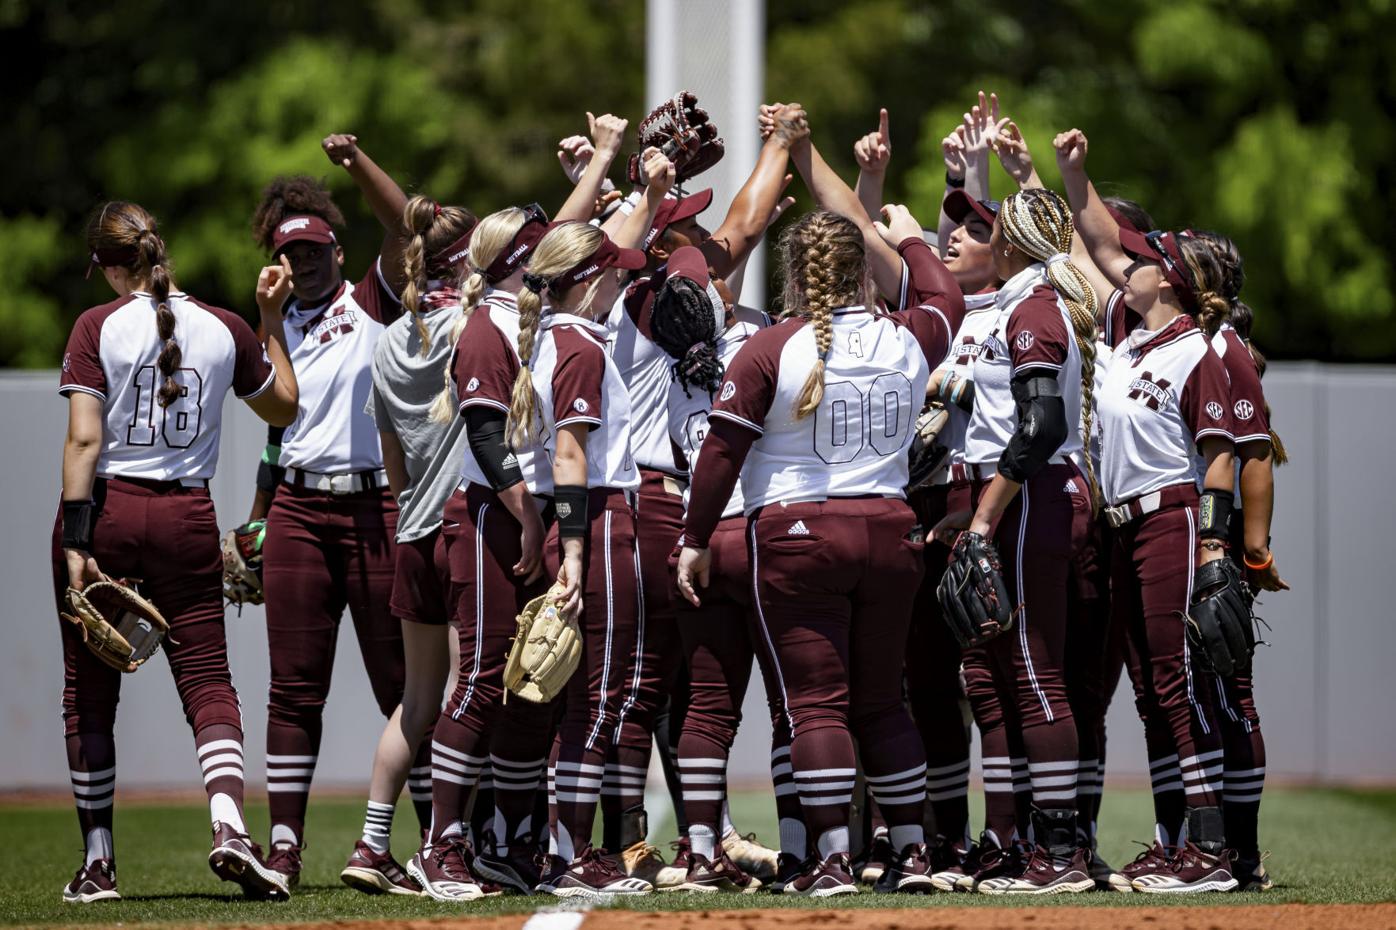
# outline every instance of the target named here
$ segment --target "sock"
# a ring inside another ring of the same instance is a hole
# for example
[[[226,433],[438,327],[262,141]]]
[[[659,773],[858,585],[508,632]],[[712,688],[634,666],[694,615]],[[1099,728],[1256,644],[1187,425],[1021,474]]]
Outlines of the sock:
[[[889,827],[889,835],[892,846],[899,852],[912,844],[921,844],[925,843],[924,828],[921,823],[895,826]]]
[[[730,815],[730,807],[727,799],[724,795],[720,814],[721,834],[724,837],[730,834],[736,833],[736,829]]]
[[[497,855],[507,855],[510,842],[531,832],[535,800],[541,786],[546,760],[542,758],[523,761],[503,758],[491,753],[490,760],[493,777],[494,816],[491,828],[495,838]]]
[[[432,817],[432,778],[431,761],[433,737],[430,731],[422,740],[419,745],[407,778],[407,786],[413,807],[421,828],[429,829]]]
[[[85,846],[86,850],[85,865],[90,866],[96,861],[103,858],[110,859],[114,858],[113,840],[111,830],[103,827],[94,827],[87,835],[85,839]]]
[[[793,855],[802,860],[808,855],[808,842],[806,830],[803,820],[789,817],[781,817],[778,824],[780,853]]]
[[[273,843],[288,842],[298,846],[303,835],[308,797],[317,761],[322,722],[317,717],[312,724],[303,722],[294,725],[271,720],[267,729],[267,791]]]
[[[196,748],[209,803],[211,821],[230,826],[239,833],[247,833],[243,816],[244,772],[243,738],[239,728],[226,724],[216,724],[202,728],[195,736]]]
[[[714,858],[716,846],[716,832],[711,826],[699,824],[689,824],[688,835],[690,840],[691,850],[694,854],[699,855],[710,861]]]
[[[1016,839],[1017,811],[1015,801],[1012,764],[1008,756],[984,756],[983,761],[983,786],[985,794],[985,832],[993,837],[1001,849]]]
[[[110,858],[112,854],[112,817],[116,772],[114,740],[110,734],[97,733],[68,736],[66,742],[71,784],[81,833],[85,846],[89,865],[98,858]]]
[[[849,827],[845,825],[831,828],[822,833],[817,842],[818,853],[821,859],[826,859],[835,854],[847,854],[849,850]]]
[[[906,769],[889,774],[874,774],[871,767],[866,776],[868,788],[885,822],[890,828],[891,842],[899,852],[907,843],[924,843],[924,826],[926,767],[921,763]],[[869,767],[875,763],[865,756],[865,762]]]
[[[444,715],[438,722],[431,745],[432,757],[432,810],[430,840],[436,842],[446,835],[443,831],[464,819],[466,804],[483,768],[488,760],[483,756],[475,756],[454,747],[453,740],[458,736],[469,738],[474,734]]]
[[[390,848],[390,837],[395,805],[369,801],[367,805],[361,840],[379,854],[386,853]]]

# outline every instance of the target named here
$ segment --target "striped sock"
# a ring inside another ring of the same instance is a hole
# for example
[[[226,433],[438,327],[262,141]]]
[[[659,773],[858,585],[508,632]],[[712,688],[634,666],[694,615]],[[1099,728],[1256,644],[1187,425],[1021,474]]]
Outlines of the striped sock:
[[[867,773],[866,780],[871,794],[888,825],[891,842],[899,852],[909,844],[924,844],[924,816],[926,796],[926,766],[921,764],[895,773],[880,775]]]
[[[202,728],[196,736],[197,753],[209,802],[211,821],[228,825],[240,833],[247,833],[243,817],[244,783],[244,761],[242,735],[238,728],[223,723]]]
[[[381,854],[390,851],[390,837],[395,808],[393,804],[376,802],[369,800],[367,804],[361,840],[376,852]]]

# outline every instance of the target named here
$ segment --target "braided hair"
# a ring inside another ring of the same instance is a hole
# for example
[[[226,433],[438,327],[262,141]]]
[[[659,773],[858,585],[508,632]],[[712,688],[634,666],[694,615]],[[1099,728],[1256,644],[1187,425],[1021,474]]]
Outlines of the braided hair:
[[[781,237],[780,246],[785,272],[784,315],[805,317],[813,327],[818,357],[799,395],[795,417],[799,421],[813,414],[823,398],[826,363],[832,346],[834,309],[846,306],[872,306],[872,279],[862,232],[852,221],[829,211],[817,211],[806,215],[789,227]]]
[[[1067,308],[1081,360],[1082,430],[1085,437],[1092,436],[1094,411],[1094,378],[1096,315],[1096,295],[1089,282],[1069,258],[1074,232],[1071,209],[1059,195],[1043,188],[1028,188],[1011,195],[1003,201],[999,215],[1004,237],[1011,245],[1031,258],[1046,263],[1046,275]],[[1092,458],[1086,454],[1085,459],[1093,510],[1100,493]]]
[[[579,222],[565,222],[551,229],[540,241],[527,263],[523,288],[518,295],[519,329],[517,348],[521,367],[514,384],[505,432],[511,447],[517,450],[532,442],[536,434],[536,400],[530,369],[543,308],[542,294],[545,289],[556,298],[562,297],[552,291],[554,280],[599,249],[606,235],[598,228]],[[589,282],[583,298],[571,312],[584,314],[605,276],[599,274]]]
[[[102,205],[93,215],[88,225],[87,240],[89,252],[95,256],[120,256],[117,262],[148,288],[156,303],[157,332],[162,344],[156,365],[163,379],[156,394],[161,408],[167,408],[179,398],[184,390],[175,378],[182,360],[182,350],[175,338],[176,319],[169,302],[173,281],[165,243],[159,234],[155,218],[141,206],[128,202],[114,201]]]
[[[436,255],[466,234],[477,222],[470,210],[454,206],[441,206],[429,197],[418,195],[408,200],[403,213],[403,224],[408,233],[408,239],[403,258],[406,283],[400,298],[402,307],[412,315],[421,346],[420,353],[424,358],[428,353],[430,337],[421,310],[421,297],[429,288],[428,257]]]
[[[467,260],[467,274],[461,285],[462,316],[454,322],[448,336],[449,345],[455,347],[470,317],[478,307],[489,285],[484,273],[519,232],[526,219],[525,211],[517,207],[509,207],[491,214],[480,220],[472,233]],[[434,422],[447,423],[455,416],[450,364],[444,372],[444,386],[433,402],[429,416]]]
[[[724,369],[717,350],[717,342],[721,332],[710,291],[688,277],[670,275],[656,296],[651,323],[651,334],[654,341],[675,360],[672,369],[675,377],[688,396],[692,396],[690,388],[698,388],[711,394],[719,388]]]

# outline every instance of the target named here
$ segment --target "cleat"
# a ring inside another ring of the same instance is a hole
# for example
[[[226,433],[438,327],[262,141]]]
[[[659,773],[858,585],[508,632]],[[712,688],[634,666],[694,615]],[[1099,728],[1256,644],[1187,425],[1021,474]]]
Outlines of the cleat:
[[[418,896],[424,894],[421,885],[404,871],[401,865],[392,857],[391,852],[378,853],[360,839],[356,844],[352,854],[340,875],[341,880],[350,887],[369,894],[390,894]]]
[[[1021,871],[1025,857],[1016,843],[1002,849],[982,835],[980,843],[967,854],[963,868],[965,874],[955,882],[955,890],[976,892],[982,883],[1017,874]]]
[[[221,880],[237,883],[248,899],[284,901],[290,898],[289,886],[286,875],[270,866],[264,859],[260,847],[245,834],[237,832],[232,826],[216,821],[212,826],[213,844],[208,860],[210,868]]]
[[[471,872],[466,861],[467,851],[463,837],[454,834],[437,843],[425,845],[409,862],[406,868],[407,873],[421,887],[424,894],[437,901],[458,902],[474,900],[485,896],[485,890]]]
[[[783,886],[783,893],[819,898],[858,893],[858,889],[852,874],[848,854],[836,853],[821,861],[812,859],[807,864],[807,868]]]
[[[684,837],[670,843],[670,848],[675,850],[673,860],[659,869],[654,884],[656,891],[666,892],[675,890],[687,880],[691,851],[690,841]]]
[[[976,850],[972,845],[963,851],[958,845],[947,842],[943,837],[938,836],[930,851],[932,871],[930,876],[932,885],[937,891],[950,892],[956,890],[958,882],[969,874],[966,863]]]
[[[996,878],[990,878],[979,883],[976,889],[981,893],[993,895],[1052,895],[1066,893],[1079,893],[1095,889],[1095,880],[1090,876],[1086,850],[1077,849],[1072,856],[1054,856],[1046,847],[1036,846],[1019,871]]]
[[[786,885],[803,872],[803,863],[800,858],[792,854],[782,852],[778,854],[778,860],[776,874],[773,880],[765,886],[770,891],[778,894],[783,892]]]
[[[753,893],[762,887],[761,880],[749,875],[736,865],[724,850],[711,861],[696,853],[690,854],[690,864],[684,883],[671,890],[703,893],[732,892],[746,894]]]
[[[1189,894],[1215,891],[1223,892],[1235,890],[1239,884],[1231,871],[1231,860],[1234,854],[1229,850],[1222,850],[1217,854],[1207,853],[1189,840],[1170,857],[1155,868],[1132,879],[1134,891],[1151,894]]]
[[[619,864],[626,875],[643,881],[652,887],[658,886],[660,874],[666,865],[657,847],[641,839],[629,846],[621,854]]]
[[[561,876],[567,869],[568,863],[559,856],[546,853],[541,853],[535,857],[534,865],[539,874],[539,880],[533,891],[540,893],[552,893],[557,878]]]
[[[525,895],[532,894],[541,879],[535,856],[531,852],[533,844],[531,837],[520,837],[510,845],[508,853],[504,855],[480,853],[470,865],[471,871],[480,877],[505,889],[516,891]]]
[[[887,868],[894,864],[897,858],[897,853],[886,834],[876,835],[871,844],[865,852],[865,856],[854,867],[854,872],[859,882],[866,884],[874,884],[880,879]]]
[[[268,869],[279,874],[283,877],[285,887],[288,891],[297,886],[302,867],[301,858],[302,847],[289,842],[285,841],[273,844],[271,853],[266,857],[266,865]]]
[[[604,902],[610,901],[619,896],[634,896],[650,894],[654,886],[648,881],[626,874],[618,863],[594,848],[588,848],[583,854],[572,861],[565,870],[551,880],[551,893],[558,897]]]
[[[1097,890],[1129,893],[1133,891],[1131,880],[1120,871],[1113,868],[1095,850],[1088,850],[1088,871],[1095,883]]]
[[[887,867],[874,886],[874,891],[882,893],[898,892],[927,894],[933,891],[931,858],[925,843],[907,844],[894,863]]]
[[[63,898],[66,903],[75,903],[86,904],[106,900],[120,900],[121,896],[117,890],[114,862],[111,858],[101,858],[78,869],[73,879],[63,890]]]
[[[731,863],[747,874],[766,882],[775,877],[777,869],[778,852],[758,842],[755,832],[740,836],[734,828],[723,835],[721,845]]]
[[[1262,892],[1272,890],[1275,884],[1265,868],[1264,863],[1271,853],[1265,852],[1253,857],[1242,857],[1238,855],[1232,867],[1232,872],[1238,883],[1237,892]]]

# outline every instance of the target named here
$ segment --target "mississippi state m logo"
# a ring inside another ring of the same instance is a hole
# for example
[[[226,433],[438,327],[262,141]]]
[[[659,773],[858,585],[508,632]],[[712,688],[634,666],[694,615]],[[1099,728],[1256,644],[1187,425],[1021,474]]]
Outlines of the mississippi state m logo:
[[[1170,386],[1170,382],[1165,379],[1155,380],[1151,372],[1145,371],[1130,384],[1128,395],[1131,399],[1140,400],[1148,407],[1153,410],[1158,410],[1167,404],[1169,395],[1167,390]]]

